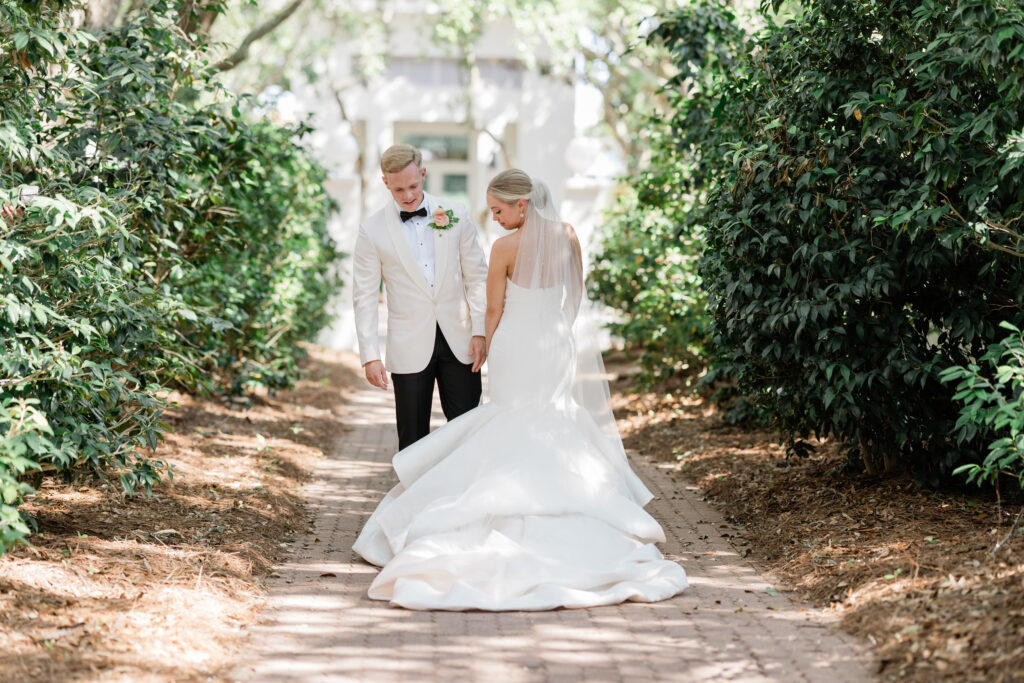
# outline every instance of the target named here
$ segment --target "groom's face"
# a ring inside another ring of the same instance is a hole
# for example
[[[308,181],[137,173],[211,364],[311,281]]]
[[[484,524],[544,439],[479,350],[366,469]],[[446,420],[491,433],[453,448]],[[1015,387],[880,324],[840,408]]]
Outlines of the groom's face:
[[[417,209],[423,199],[423,186],[426,170],[420,168],[413,162],[397,173],[383,173],[383,180],[395,201],[402,209],[411,211]]]

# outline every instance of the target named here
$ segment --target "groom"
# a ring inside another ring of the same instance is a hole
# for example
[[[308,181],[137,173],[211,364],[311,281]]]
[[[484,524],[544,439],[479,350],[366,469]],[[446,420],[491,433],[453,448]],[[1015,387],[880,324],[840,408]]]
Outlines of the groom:
[[[444,415],[449,421],[478,405],[481,393],[480,369],[485,359],[484,328],[487,264],[473,221],[464,205],[425,194],[423,185],[426,173],[419,150],[408,145],[394,145],[383,152],[380,167],[393,200],[361,223],[353,257],[354,312],[361,360],[367,380],[374,386],[387,390],[389,370],[394,386],[399,449],[405,448],[429,433],[433,386],[437,382]],[[382,280],[387,294],[388,322],[385,363],[381,363],[378,339],[378,297]],[[455,218],[446,222],[446,210],[451,210]]]

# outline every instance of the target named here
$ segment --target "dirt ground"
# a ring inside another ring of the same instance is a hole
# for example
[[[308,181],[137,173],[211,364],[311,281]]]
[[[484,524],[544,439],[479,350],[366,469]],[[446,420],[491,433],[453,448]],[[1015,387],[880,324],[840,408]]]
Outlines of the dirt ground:
[[[622,362],[608,369],[624,375],[613,384],[613,399],[626,447],[677,463],[678,476],[698,484],[712,502],[743,528],[732,544],[780,581],[816,605],[837,611],[844,629],[869,640],[877,650],[882,680],[917,681],[947,680],[1000,682],[1024,680],[1024,533],[1009,534],[1022,509],[977,497],[944,494],[918,489],[909,479],[879,480],[844,473],[844,459],[835,443],[819,442],[811,457],[788,460],[772,432],[727,426],[704,399],[694,396],[681,379],[645,392],[631,378]]]
[[[91,481],[75,485],[49,480],[25,505],[41,525],[31,544],[0,557],[0,673],[9,681],[164,681],[217,680],[234,654],[239,630],[253,620],[263,601],[263,583],[275,561],[287,553],[291,534],[309,524],[297,490],[332,439],[344,429],[343,395],[358,379],[358,361],[349,354],[335,354],[311,346],[306,375],[292,391],[239,398],[201,400],[174,394],[178,406],[167,414],[174,429],[154,455],[175,465],[174,481],[157,484],[151,500],[125,497],[116,482]]]

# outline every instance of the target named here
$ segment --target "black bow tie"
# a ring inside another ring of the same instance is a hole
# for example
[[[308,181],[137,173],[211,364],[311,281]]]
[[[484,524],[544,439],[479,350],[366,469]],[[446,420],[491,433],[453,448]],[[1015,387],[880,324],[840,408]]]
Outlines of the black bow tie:
[[[422,207],[417,210],[409,212],[410,211],[400,211],[400,216],[402,221],[405,222],[416,216],[425,217],[427,216],[427,211],[426,207]]]

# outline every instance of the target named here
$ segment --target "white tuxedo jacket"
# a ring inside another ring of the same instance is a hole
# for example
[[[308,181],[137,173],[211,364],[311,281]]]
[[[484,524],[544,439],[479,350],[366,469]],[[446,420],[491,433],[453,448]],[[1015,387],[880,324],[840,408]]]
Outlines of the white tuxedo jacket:
[[[464,363],[471,362],[469,351],[471,336],[485,334],[486,285],[487,265],[475,225],[464,205],[425,194],[429,219],[438,205],[452,210],[459,221],[445,231],[433,230],[435,261],[435,284],[432,292],[407,239],[397,206],[392,201],[361,223],[353,255],[353,286],[355,321],[362,365],[380,358],[378,335],[378,301],[380,282],[384,281],[388,311],[388,321],[385,366],[391,373],[408,374],[424,370],[432,354],[438,325],[456,357]]]

